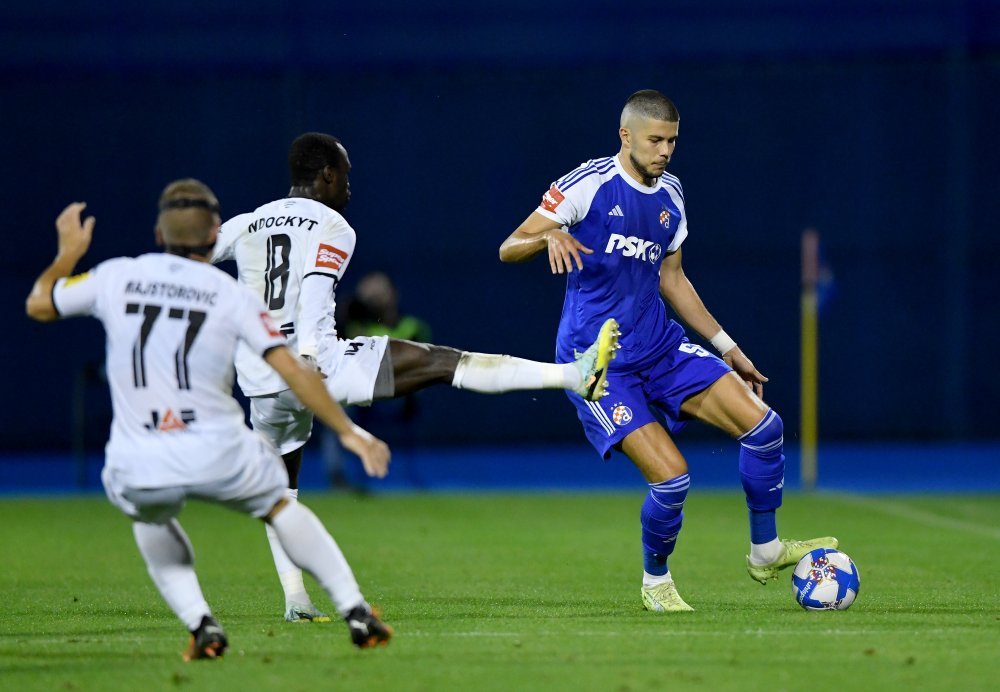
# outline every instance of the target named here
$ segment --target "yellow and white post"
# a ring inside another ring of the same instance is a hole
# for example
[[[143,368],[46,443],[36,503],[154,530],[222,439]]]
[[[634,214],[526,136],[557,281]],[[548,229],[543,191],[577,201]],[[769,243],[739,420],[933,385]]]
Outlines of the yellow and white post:
[[[814,229],[806,229],[802,236],[801,344],[801,394],[800,425],[800,468],[802,488],[808,491],[815,489],[817,477],[818,412],[818,309],[817,286],[819,275],[819,233]]]

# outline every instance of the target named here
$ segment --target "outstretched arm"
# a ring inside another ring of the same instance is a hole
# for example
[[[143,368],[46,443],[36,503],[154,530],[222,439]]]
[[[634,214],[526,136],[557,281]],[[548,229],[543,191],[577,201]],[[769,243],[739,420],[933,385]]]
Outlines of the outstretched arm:
[[[688,278],[683,271],[681,259],[682,251],[679,249],[665,258],[661,265],[659,286],[661,294],[670,304],[675,313],[690,327],[720,350],[724,361],[749,385],[758,396],[762,396],[763,384],[769,380],[757,370],[749,359],[735,343],[731,340],[705,306]]]
[[[26,301],[26,314],[37,321],[53,321],[60,316],[52,300],[52,291],[56,281],[72,274],[77,264],[89,248],[95,223],[94,217],[89,217],[81,223],[81,213],[87,204],[78,201],[67,206],[56,219],[58,246],[56,258],[37,278]]]
[[[551,271],[554,275],[572,272],[574,263],[579,270],[584,269],[580,253],[592,254],[593,250],[584,246],[571,235],[562,229],[562,224],[534,211],[501,245],[499,255],[502,262],[509,263],[523,262],[531,259],[547,248]]]
[[[280,346],[269,350],[264,357],[268,364],[278,372],[300,400],[339,436],[341,444],[347,449],[359,456],[368,475],[381,478],[387,476],[390,453],[386,444],[352,422],[337,402],[330,397],[319,374],[302,365],[287,347]]]

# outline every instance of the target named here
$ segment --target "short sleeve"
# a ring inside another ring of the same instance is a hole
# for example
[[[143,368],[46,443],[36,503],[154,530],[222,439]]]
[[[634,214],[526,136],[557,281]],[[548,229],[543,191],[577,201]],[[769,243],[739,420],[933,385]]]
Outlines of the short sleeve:
[[[545,217],[568,227],[577,223],[585,216],[580,213],[575,195],[566,195],[559,187],[559,183],[555,181],[543,195],[540,203],[535,211]]]
[[[680,212],[680,218],[677,229],[669,245],[666,250],[667,253],[672,253],[678,250],[688,235],[688,229],[686,211],[683,191],[679,179],[673,178],[666,182],[662,185],[678,208]]]
[[[583,220],[589,211],[595,195],[601,184],[602,171],[607,172],[607,163],[592,160],[586,162],[558,180],[552,183],[550,187],[543,195],[540,203],[535,211],[545,217],[569,228]]]
[[[53,287],[52,294],[53,305],[60,317],[65,317],[89,315],[96,315],[100,281],[99,277],[101,264],[90,271],[57,280]]]

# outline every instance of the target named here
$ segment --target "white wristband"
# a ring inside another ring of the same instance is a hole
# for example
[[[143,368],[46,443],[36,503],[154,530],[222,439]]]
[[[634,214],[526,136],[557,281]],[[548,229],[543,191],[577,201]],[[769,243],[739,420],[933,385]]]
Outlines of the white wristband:
[[[720,354],[724,355],[735,347],[736,347],[736,343],[724,330],[720,329],[721,330],[710,339],[711,344],[715,347]]]

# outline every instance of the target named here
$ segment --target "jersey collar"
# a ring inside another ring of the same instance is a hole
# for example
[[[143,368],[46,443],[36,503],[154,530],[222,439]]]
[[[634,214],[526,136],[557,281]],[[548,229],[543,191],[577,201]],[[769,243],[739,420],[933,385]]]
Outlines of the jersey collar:
[[[652,195],[659,191],[660,187],[659,179],[656,185],[649,187],[643,185],[633,179],[623,167],[619,159],[620,153],[614,156],[614,164],[623,180],[629,185],[642,193]]]

